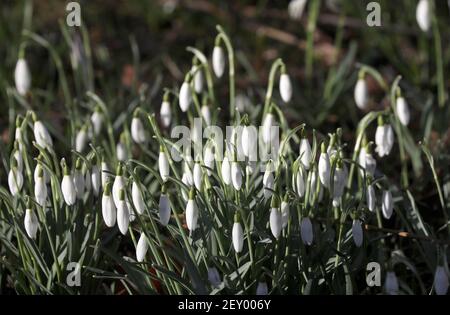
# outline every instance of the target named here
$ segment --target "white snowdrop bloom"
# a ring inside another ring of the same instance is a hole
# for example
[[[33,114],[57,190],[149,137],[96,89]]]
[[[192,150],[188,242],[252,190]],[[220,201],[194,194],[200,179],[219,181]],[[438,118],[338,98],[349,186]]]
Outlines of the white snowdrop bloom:
[[[338,165],[335,170],[334,178],[333,195],[333,206],[338,207],[340,204],[340,199],[343,195],[347,178],[346,173],[343,167],[338,164]]]
[[[162,123],[162,125],[166,128],[170,126],[171,122],[172,115],[171,108],[169,101],[163,101],[161,105],[160,111],[160,115]]]
[[[362,169],[360,169],[361,176],[365,175],[364,174],[364,169],[366,173],[366,175],[370,175],[372,177],[374,176],[376,168],[377,163],[376,160],[370,152],[370,150],[369,150],[364,147],[363,148],[362,147],[358,156],[358,162]]]
[[[231,178],[233,186],[235,190],[240,190],[240,189],[242,185],[242,171],[240,166],[238,163],[238,162],[233,161],[231,165]]]
[[[96,109],[92,114],[90,119],[93,127],[94,135],[97,136],[100,134],[102,128],[103,122],[103,116],[99,109]]]
[[[241,252],[243,248],[244,236],[242,227],[240,222],[235,219],[235,221],[233,225],[232,232],[232,241],[235,252],[239,253]]]
[[[74,183],[74,179],[72,175],[70,174],[68,170],[66,171],[68,172],[64,171],[64,174],[61,185],[61,190],[66,204],[70,206],[75,204],[76,198],[77,196]]]
[[[221,279],[220,275],[216,267],[208,267],[208,280],[211,286],[215,288],[218,288],[222,282]]]
[[[47,185],[50,181],[50,176],[47,170],[43,168],[40,164],[39,162],[38,162],[34,170],[33,177],[35,183],[37,181],[40,170],[42,168],[43,172],[44,180]],[[38,157],[38,160],[41,160],[41,157]]]
[[[294,20],[300,20],[303,14],[307,1],[308,0],[291,0],[288,6],[288,13],[290,18]]]
[[[15,85],[18,93],[23,96],[26,95],[30,88],[31,82],[31,75],[28,66],[27,61],[23,58],[19,58],[16,64],[15,70],[14,73]]]
[[[277,134],[276,134],[275,130],[271,130],[276,126],[275,121],[275,115],[270,112],[268,113],[267,113],[264,119],[262,128],[263,130],[262,134],[263,138],[263,142],[267,144],[273,142],[274,142],[275,139]]]
[[[434,288],[437,295],[446,295],[449,287],[449,279],[444,266],[437,266],[434,277]]]
[[[223,48],[220,46],[216,45],[213,50],[212,58],[212,62],[213,70],[215,74],[218,78],[222,77],[223,74],[225,69],[225,56]]]
[[[230,185],[231,183],[231,168],[229,160],[227,156],[226,155],[223,159],[221,167],[221,173],[223,181],[226,185]]]
[[[367,186],[366,196],[366,200],[368,208],[372,213],[375,209],[376,203],[376,199],[375,190],[372,184],[371,184]]]
[[[88,140],[88,135],[86,131],[86,128],[82,127],[78,132],[76,136],[75,143],[75,150],[78,152],[83,152],[87,144]]]
[[[281,217],[282,229],[286,228],[288,223],[290,214],[290,210],[288,202],[284,201],[282,201],[281,206]]]
[[[312,223],[309,217],[304,217],[303,219],[302,217],[300,228],[301,236],[303,243],[307,245],[311,245],[313,241],[313,228]]]
[[[393,201],[391,192],[388,190],[384,190],[382,196],[382,212],[385,219],[389,219],[392,215],[393,211]]]
[[[192,100],[191,89],[189,82],[185,81],[184,81],[180,89],[179,96],[179,105],[182,112],[186,112],[188,110]]]
[[[354,242],[357,247],[361,247],[363,240],[363,235],[362,222],[358,219],[354,219],[352,225],[352,235]]]
[[[327,152],[322,152],[320,155],[319,159],[318,168],[318,172],[320,181],[324,187],[328,188],[330,185],[331,168],[330,164],[330,160]]]
[[[300,144],[299,153],[301,163],[302,163],[306,170],[309,170],[311,162],[312,152],[310,144],[307,138],[303,138],[300,140]]]
[[[171,210],[169,201],[168,196],[164,193],[164,189],[160,196],[159,203],[159,218],[162,225],[165,226],[167,225],[170,219],[171,214]]]
[[[117,144],[116,149],[117,159],[122,162],[126,161],[128,158],[128,152],[125,143],[124,143],[121,141],[120,140]]]
[[[197,94],[201,93],[203,89],[203,85],[204,81],[203,72],[200,68],[199,70],[195,72],[194,77],[194,89]]]
[[[34,125],[33,130],[35,139],[38,145],[45,149],[51,149],[53,146],[53,142],[51,137],[47,129],[41,121],[38,120],[34,122]]]
[[[164,183],[165,182],[168,180],[168,179],[170,172],[169,162],[166,154],[163,148],[160,148],[160,151],[158,159],[158,164],[160,175]]]
[[[273,172],[269,169],[271,168],[267,167],[263,177],[263,187],[264,197],[267,199],[271,197],[273,193],[274,185],[274,177]]]
[[[302,166],[299,166],[299,168],[295,176],[295,190],[299,197],[302,198],[305,194],[306,187],[305,186],[305,172]]]
[[[103,219],[107,227],[112,227],[115,225],[116,221],[116,208],[111,192],[111,182],[105,183],[105,187],[102,198],[102,213]]]
[[[215,163],[215,159],[213,150],[213,146],[211,144],[207,144],[204,152],[204,156],[203,161],[204,165],[208,168],[206,172],[209,177],[211,174],[211,173],[210,169],[214,169]]]
[[[101,166],[101,184],[103,188],[105,186],[107,182],[109,177],[111,176],[110,174],[110,170],[106,162],[104,161],[102,161]]]
[[[133,180],[132,187],[132,198],[133,204],[138,214],[143,214],[145,209],[144,199],[143,198],[141,190],[138,183],[134,181]]]
[[[201,108],[201,113],[203,118],[207,126],[211,125],[211,115],[210,106],[206,104],[203,104]]]
[[[290,78],[288,74],[284,73],[280,76],[279,88],[280,94],[284,102],[287,103],[291,100],[292,96],[292,86]]]
[[[389,271],[386,273],[385,286],[385,290],[388,295],[397,295],[399,291],[399,287],[398,280],[394,272],[393,271]]]
[[[130,220],[130,214],[129,209],[127,203],[125,199],[125,193],[124,189],[120,189],[119,195],[119,199],[117,205],[117,222],[120,232],[124,235],[128,234],[127,233]]]
[[[255,154],[256,154],[257,144],[257,131],[256,127],[252,126],[244,126],[242,130],[241,139],[243,154],[247,157],[249,157]]]
[[[390,124],[386,124],[382,123],[381,125],[379,124],[376,130],[375,137],[376,148],[375,150],[378,154],[381,157],[389,155],[394,143],[394,135],[393,130]]]
[[[35,212],[32,210],[28,208],[25,212],[24,224],[27,235],[32,239],[36,238],[37,231],[39,226],[39,222]]]
[[[117,169],[117,170],[113,185],[112,190],[113,199],[116,206],[118,209],[120,191],[125,188],[125,180],[123,174],[123,169],[121,165],[119,165]]]
[[[101,186],[101,178],[100,171],[98,165],[94,164],[92,167],[91,179],[92,187],[93,191],[95,196],[98,196],[100,192]]]
[[[141,119],[139,117],[135,116],[132,118],[131,127],[131,136],[134,142],[140,144],[144,144],[146,141],[146,132],[143,124]]]
[[[282,217],[280,209],[276,207],[272,207],[270,211],[270,214],[269,223],[272,234],[274,238],[278,239],[281,233],[282,225]]]
[[[46,202],[47,196],[48,195],[47,186],[45,182],[44,173],[42,167],[38,165],[39,166],[36,166],[40,168],[38,176],[34,186],[34,192],[36,201],[40,206],[44,207]]]
[[[354,92],[354,96],[355,102],[358,108],[362,110],[366,110],[368,106],[368,99],[369,101],[368,94],[367,83],[363,77],[360,77],[357,82],[355,86]]]
[[[431,24],[431,9],[429,0],[420,0],[416,8],[416,19],[419,26],[422,31],[426,33],[430,30]]]
[[[260,281],[257,286],[256,293],[256,295],[268,295],[268,287],[266,282]]]
[[[144,232],[141,232],[141,234],[136,247],[136,258],[137,262],[143,262],[145,258],[148,248],[147,237],[146,237]]]
[[[201,191],[202,187],[203,179],[203,173],[202,168],[199,162],[195,162],[193,170],[193,176],[194,184],[197,189],[197,190]]]
[[[410,110],[408,105],[404,97],[398,97],[396,101],[396,113],[399,120],[404,126],[408,125],[410,121]]]
[[[82,199],[85,191],[85,179],[83,175],[81,169],[81,165],[78,169],[78,167],[76,167],[73,178],[74,182],[75,192],[76,192],[76,196],[78,199]]]
[[[186,213],[186,223],[188,228],[190,232],[194,231],[197,228],[198,214],[199,216],[198,209],[195,199],[195,192],[191,191],[188,202],[187,203],[185,211]]]

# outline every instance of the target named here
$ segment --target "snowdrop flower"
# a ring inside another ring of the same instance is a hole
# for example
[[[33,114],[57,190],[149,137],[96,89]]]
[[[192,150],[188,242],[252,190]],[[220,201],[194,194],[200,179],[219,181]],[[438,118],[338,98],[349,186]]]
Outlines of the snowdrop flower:
[[[179,105],[182,112],[186,112],[188,110],[192,100],[191,89],[189,82],[190,78],[188,74],[180,89],[179,96]]]
[[[111,192],[111,182],[106,182],[102,198],[102,213],[103,219],[107,227],[112,227],[115,225],[116,221],[116,208]]]
[[[37,229],[38,231],[39,222],[35,212],[28,207],[25,212],[24,224],[27,235],[32,239],[36,239]]]
[[[192,188],[189,195],[189,199],[187,203],[185,211],[186,213],[186,223],[188,228],[190,232],[194,231],[197,228],[198,214],[199,216],[198,209],[195,199],[195,192]]]
[[[201,113],[203,118],[207,126],[211,125],[211,115],[210,106],[207,104],[203,104],[201,108]]]
[[[278,239],[281,233],[282,225],[282,217],[280,209],[278,207],[279,205],[276,199],[276,196],[272,197],[272,198],[270,214],[269,223],[272,234],[276,240],[277,239]]]
[[[101,112],[99,107],[96,107],[95,111],[92,114],[90,120],[93,127],[94,135],[97,136],[100,134],[103,123],[103,116]]]
[[[363,235],[362,224],[360,220],[358,219],[354,219],[352,225],[352,234],[354,242],[357,247],[361,247],[363,240]]]
[[[74,179],[69,170],[64,159],[63,159],[61,163],[63,168],[63,178],[61,184],[61,190],[65,201],[68,206],[74,205],[76,200],[77,195],[76,192],[74,183]]]
[[[294,190],[301,199],[305,194],[306,187],[305,186],[305,172],[302,165],[299,165],[297,172],[293,175],[295,181],[294,184]]]
[[[293,0],[289,3],[288,8],[288,13],[290,18],[294,20],[300,20],[303,14],[307,1],[305,0]]]
[[[112,190],[113,199],[115,204],[118,209],[119,206],[120,194],[120,190],[125,189],[125,180],[123,174],[123,168],[121,164],[119,163],[118,168],[117,166],[116,174],[113,185]]]
[[[287,197],[285,197],[281,204],[281,217],[282,229],[286,228],[288,223],[290,214],[290,210],[289,205],[287,201]]]
[[[274,185],[274,177],[271,169],[270,168],[269,163],[266,167],[266,169],[263,178],[263,183],[264,197],[267,199],[271,197],[273,193]]]
[[[242,130],[241,139],[243,154],[247,157],[251,157],[256,153],[257,145],[257,131],[256,127],[252,126],[249,126],[245,125]]]
[[[74,175],[74,185],[77,199],[82,199],[84,194],[85,186],[85,180],[83,175],[82,172],[81,160],[78,158],[76,162],[76,165]]]
[[[434,277],[434,288],[437,295],[446,295],[448,290],[449,284],[449,279],[444,266],[437,266]]]
[[[259,281],[258,284],[256,291],[256,295],[267,295],[268,293],[268,288],[267,283],[263,281]]]
[[[208,267],[208,280],[212,287],[217,288],[219,287],[222,282],[221,279],[220,275],[216,267]]]
[[[37,164],[36,168],[38,169],[38,175],[36,180],[35,181],[34,192],[36,201],[40,206],[44,207],[47,197],[47,187],[45,182],[44,173],[42,166],[39,165],[41,164]]]
[[[394,143],[394,135],[393,130],[390,124],[385,124],[383,118],[380,116],[378,120],[378,127],[377,127],[375,135],[376,151],[380,157],[386,156],[389,155]]]
[[[202,70],[200,68],[195,72],[194,77],[194,88],[195,92],[199,94],[200,93],[202,92],[203,88],[204,79]]]
[[[275,127],[275,117],[274,115],[270,110],[266,115],[263,122],[262,129],[263,143],[268,144],[274,141],[277,135],[274,128],[272,131],[272,127]]]
[[[282,73],[280,77],[279,88],[280,94],[284,102],[287,103],[291,100],[292,96],[292,86],[289,75],[285,73]]]
[[[234,218],[234,222],[232,230],[232,239],[233,247],[236,253],[240,253],[242,251],[243,247],[244,238],[243,231],[240,221],[240,216],[238,212],[236,212]]]
[[[402,123],[402,125],[406,126],[409,124],[410,118],[410,112],[409,107],[404,97],[401,96],[397,98],[396,103],[396,113],[400,122]]]
[[[132,119],[131,126],[131,136],[134,142],[140,144],[144,144],[146,141],[146,132],[143,124],[141,120],[138,116],[138,110],[136,110]]]
[[[300,228],[301,236],[302,240],[305,245],[311,245],[313,241],[313,228],[312,223],[309,217],[303,217],[301,221]]]
[[[101,167],[101,184],[103,188],[105,186],[107,182],[109,177],[111,176],[109,168],[107,164],[104,160],[102,160]]]
[[[79,131],[76,136],[75,143],[75,150],[78,152],[83,152],[87,144],[88,140],[88,135],[86,130],[86,126],[83,126]]]
[[[126,235],[128,230],[130,215],[129,209],[126,201],[125,200],[125,193],[124,189],[120,189],[119,193],[119,197],[117,205],[117,221],[120,232],[124,235]]]
[[[221,167],[221,173],[223,181],[226,185],[230,185],[231,183],[231,168],[228,157],[226,155],[223,159]]]
[[[162,125],[166,128],[170,126],[171,122],[172,115],[171,110],[170,102],[168,101],[168,97],[164,96],[164,99],[161,105],[160,110],[160,114]]]
[[[14,73],[14,76],[16,88],[18,93],[23,96],[26,95],[30,88],[31,82],[31,75],[28,66],[27,61],[22,57],[17,61]]]
[[[120,137],[120,139],[116,146],[116,151],[117,159],[121,162],[123,162],[127,160],[128,158],[128,151],[125,142],[125,133],[122,133]]]
[[[384,190],[382,196],[382,212],[385,219],[389,219],[392,215],[393,211],[393,204],[392,195],[390,191],[388,190]]]
[[[376,202],[376,197],[374,188],[372,184],[370,184],[367,186],[366,197],[366,202],[369,210],[372,212],[375,210]]]
[[[160,146],[160,151],[158,159],[158,163],[160,175],[164,183],[165,182],[166,182],[168,178],[170,173],[169,162],[163,146]]]
[[[167,195],[165,186],[163,186],[162,189],[159,201],[159,218],[162,225],[165,226],[167,225],[170,219],[171,214],[171,210],[169,200]]]
[[[416,8],[416,19],[418,24],[422,31],[426,33],[430,30],[431,24],[431,9],[429,0],[420,0]]]
[[[215,45],[212,56],[212,62],[213,70],[215,74],[218,78],[222,77],[225,67],[225,55],[222,47],[218,45]]]
[[[340,199],[344,193],[345,185],[347,178],[345,170],[344,171],[342,160],[339,160],[337,166],[335,170],[334,178],[333,195],[333,206],[337,208],[340,204]]]
[[[91,178],[92,187],[94,194],[97,197],[99,195],[101,187],[101,178],[100,171],[98,166],[95,161],[92,167]]]
[[[233,186],[235,190],[240,190],[240,189],[242,185],[242,171],[240,166],[238,162],[234,161],[233,161],[231,165],[231,178]]]
[[[23,150],[23,139],[22,132],[20,126],[20,122],[18,118],[16,122],[15,137],[15,142],[18,143],[18,150],[22,152]]]
[[[14,148],[12,156],[14,160],[15,159],[17,163],[18,164],[16,164],[19,171],[22,172],[23,170],[23,160],[22,153],[19,149],[19,145],[17,141],[15,141],[14,144]]]
[[[201,191],[202,187],[203,179],[203,173],[202,168],[199,162],[195,162],[193,170],[193,176],[194,184],[197,189],[197,190]]]
[[[318,169],[319,177],[320,181],[324,187],[328,188],[330,185],[331,168],[329,156],[326,150],[326,148],[325,143],[322,143],[321,148],[321,153],[319,158]]]
[[[48,131],[44,125],[41,121],[38,120],[34,122],[34,125],[33,130],[35,139],[38,145],[45,149],[51,149],[53,146],[53,142],[51,137]]]
[[[42,158],[42,157],[40,154],[37,159],[38,162],[34,170],[33,176],[34,182],[37,182],[38,178],[38,173],[40,170],[41,167],[43,171],[44,180],[47,185],[50,181],[50,177],[48,171],[41,166],[43,165],[40,165]]]
[[[302,137],[300,141],[300,145],[299,152],[300,160],[306,170],[309,170],[311,162],[312,152],[310,144],[307,138],[306,137]]]
[[[207,167],[207,171],[206,171],[208,176],[211,176],[211,170],[209,169],[214,169],[215,162],[214,157],[213,147],[212,143],[208,143],[205,148],[203,162],[206,167]]]
[[[141,234],[136,247],[136,258],[137,262],[143,262],[145,258],[148,248],[147,237],[146,237],[144,232],[141,232]]]
[[[133,204],[138,214],[143,214],[145,208],[144,201],[141,190],[138,183],[135,181],[133,181],[132,186],[132,198]]]
[[[368,93],[367,84],[364,78],[364,74],[365,73],[361,72],[358,80],[355,86],[354,92],[354,96],[355,102],[358,108],[362,110],[366,110],[368,106]]]
[[[362,177],[364,174],[364,169],[366,173],[366,176],[369,175],[372,177],[374,176],[376,168],[376,164],[377,164],[376,160],[373,156],[371,150],[370,144],[366,146],[361,148],[358,158],[358,162],[360,165],[362,169],[360,169],[361,175]]]
[[[385,290],[388,295],[397,295],[399,291],[399,286],[397,278],[394,272],[392,271],[388,271],[386,274],[385,286]]]
[[[12,158],[11,167],[11,168],[8,175],[8,181],[9,189],[11,193],[12,196],[16,196],[21,190],[23,185],[23,177],[22,172],[18,169],[16,160]]]

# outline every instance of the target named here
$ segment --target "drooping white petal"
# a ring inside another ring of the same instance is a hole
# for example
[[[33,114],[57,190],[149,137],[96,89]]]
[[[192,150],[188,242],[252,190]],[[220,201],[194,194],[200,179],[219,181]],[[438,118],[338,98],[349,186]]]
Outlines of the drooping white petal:
[[[170,172],[169,162],[167,157],[165,153],[162,151],[160,151],[158,161],[159,170],[161,178],[162,178],[163,182],[166,182],[168,179]]]
[[[75,141],[75,150],[78,152],[83,152],[87,144],[88,140],[88,136],[86,131],[85,128],[83,128],[77,133]]]
[[[45,149],[49,149],[53,147],[53,142],[51,137],[47,129],[41,121],[38,120],[34,122],[33,130],[35,139],[38,145],[44,148]]]
[[[125,189],[125,182],[124,177],[120,175],[116,175],[114,181],[112,189],[112,193],[114,202],[116,206],[116,208],[118,208],[119,202],[119,194],[121,189]]]
[[[202,188],[203,180],[203,171],[201,166],[200,163],[196,162],[194,165],[193,174],[194,184],[198,191],[199,189],[199,192]]]
[[[211,115],[210,106],[206,105],[203,105],[201,108],[201,113],[203,118],[205,122],[208,126],[211,125]]]
[[[401,123],[405,126],[407,126],[409,124],[410,118],[410,112],[409,107],[404,97],[398,97],[396,101],[396,113]]]
[[[365,79],[361,78],[359,78],[355,86],[354,95],[355,102],[357,106],[359,109],[363,110],[367,109],[368,103],[368,94],[367,85]]]
[[[281,233],[282,225],[281,211],[277,208],[271,208],[270,215],[269,223],[272,234],[276,239],[278,239]]]
[[[193,231],[197,228],[198,214],[198,209],[195,200],[191,199],[189,199],[186,208],[186,223],[189,230],[189,231]]]
[[[204,78],[203,77],[203,73],[201,70],[197,70],[194,76],[194,89],[196,93],[201,93],[203,89]]]
[[[163,126],[166,128],[170,126],[172,116],[170,104],[168,101],[163,101],[161,105],[160,111],[160,115]]]
[[[141,232],[141,234],[136,247],[136,260],[139,262],[143,262],[145,258],[148,248],[147,238],[144,232]]]
[[[231,183],[231,168],[228,157],[226,155],[223,159],[221,168],[221,172],[223,181],[226,185],[230,185]]]
[[[144,201],[141,190],[138,184],[134,181],[133,180],[132,187],[132,198],[133,204],[138,214],[143,214],[145,209]]]
[[[231,167],[231,177],[233,186],[235,190],[240,190],[240,189],[242,185],[242,171],[238,163],[236,162],[232,162]]]
[[[289,75],[284,73],[285,74],[281,74],[280,79],[279,86],[280,94],[284,102],[286,102],[286,103],[290,101],[292,96],[292,86],[291,81]]]
[[[74,183],[74,179],[72,175],[64,175],[62,180],[61,187],[62,193],[66,204],[70,206],[75,204],[76,198],[77,196]]]
[[[300,20],[303,14],[307,1],[308,0],[291,0],[291,1],[288,6],[288,13],[290,18],[294,20]]]
[[[309,141],[305,138],[302,138],[300,142],[300,145],[299,154],[301,162],[307,171],[308,169],[309,171],[311,161],[312,151]]]
[[[431,10],[429,0],[420,0],[416,8],[416,19],[418,24],[422,31],[426,33],[430,30],[431,24]]]
[[[42,175],[40,178],[39,176],[37,180],[35,183],[34,190],[36,202],[41,206],[45,206],[46,201],[47,197],[47,188],[44,177]]]
[[[159,204],[159,215],[160,221],[163,226],[166,226],[168,223],[170,219],[171,214],[171,210],[169,200],[167,196],[168,195],[162,194],[160,195]]]
[[[96,136],[98,136],[100,134],[103,122],[103,117],[100,111],[94,111],[91,116],[91,121],[93,128],[95,137]]]
[[[125,200],[120,200],[118,201],[117,212],[117,222],[120,232],[124,235],[128,234],[127,233],[130,220],[130,214],[129,209]]]
[[[27,235],[32,239],[36,239],[37,229],[38,231],[39,222],[35,212],[30,209],[26,209],[25,213],[24,224]]]
[[[215,46],[213,50],[212,58],[212,62],[213,70],[215,74],[218,78],[222,77],[223,74],[225,69],[225,55],[222,47],[218,46]]]
[[[319,159],[318,168],[318,172],[320,180],[320,181],[324,187],[328,188],[330,183],[331,168],[330,164],[330,160],[327,152],[322,152]]]
[[[140,144],[142,144],[146,142],[146,132],[143,124],[140,118],[138,117],[134,117],[132,118],[131,127],[131,136],[134,142]]]
[[[179,103],[180,109],[184,112],[186,112],[188,110],[192,100],[191,89],[191,88],[188,82],[183,82],[183,83],[180,89],[179,96]]]
[[[24,58],[20,58],[17,62],[15,67],[14,76],[16,88],[18,93],[23,96],[26,95],[30,88],[31,82],[31,75],[28,66],[27,62]]]
[[[116,207],[113,200],[112,196],[110,195],[103,194],[102,199],[102,213],[103,219],[107,227],[112,227],[115,225],[116,221]]]
[[[16,168],[18,167],[14,167],[9,171],[8,178],[9,191],[10,190],[12,196],[16,196],[21,190],[23,185],[23,177],[22,172],[21,172]]]
[[[239,253],[242,251],[243,247],[244,238],[243,231],[241,224],[239,222],[235,222],[233,225],[232,232],[232,241],[235,252]]]

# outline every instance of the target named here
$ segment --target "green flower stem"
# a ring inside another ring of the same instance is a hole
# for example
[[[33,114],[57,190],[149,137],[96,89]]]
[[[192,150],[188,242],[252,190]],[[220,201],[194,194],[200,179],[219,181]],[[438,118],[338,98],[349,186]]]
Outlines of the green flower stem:
[[[269,78],[268,85],[265,100],[263,112],[263,118],[268,111],[271,103],[271,101],[273,92],[273,88],[275,83],[275,76],[277,72],[278,69],[280,69],[285,66],[281,58],[279,58],[275,60],[276,61],[272,64],[271,69],[269,74]]]
[[[188,51],[193,53],[198,59],[203,67],[204,67],[204,71],[206,79],[207,86],[208,88],[208,92],[213,104],[217,106],[217,102],[215,97],[213,81],[211,71],[206,57],[202,52],[197,49],[193,47],[187,47]]]

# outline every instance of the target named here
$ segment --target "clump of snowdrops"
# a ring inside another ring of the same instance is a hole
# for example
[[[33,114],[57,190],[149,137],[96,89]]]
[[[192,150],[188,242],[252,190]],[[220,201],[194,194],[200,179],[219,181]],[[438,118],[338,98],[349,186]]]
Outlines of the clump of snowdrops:
[[[194,59],[183,82],[177,82],[175,88],[157,89],[158,97],[151,96],[150,89],[144,84],[122,112],[114,113],[87,80],[82,96],[72,97],[60,58],[43,38],[36,34],[26,33],[27,46],[22,45],[14,74],[15,87],[9,90],[16,100],[32,105],[34,93],[26,56],[40,45],[48,49],[57,66],[65,100],[67,125],[60,134],[38,109],[16,110],[10,138],[12,145],[6,165],[7,180],[2,180],[0,190],[0,232],[2,280],[18,293],[117,293],[124,290],[129,293],[200,294],[368,294],[431,293],[446,294],[448,287],[447,247],[448,241],[448,220],[445,204],[442,213],[443,228],[433,227],[424,222],[408,186],[408,169],[406,155],[419,147],[409,137],[410,109],[399,85],[400,77],[391,83],[385,82],[375,69],[361,64],[354,90],[354,103],[364,114],[354,135],[355,143],[345,143],[341,127],[328,135],[299,122],[297,126],[289,126],[282,109],[296,104],[288,65],[278,58],[272,65],[261,105],[241,106],[242,97],[236,97],[234,52],[232,42],[219,26],[210,59],[197,48],[188,47]],[[390,106],[382,111],[368,111],[370,100],[366,79],[371,75],[390,98]],[[191,129],[188,149],[179,146],[171,135],[172,127],[183,125]],[[234,127],[231,139],[202,136],[207,126]],[[402,167],[397,174],[384,174],[385,158],[399,153]],[[72,286],[67,283],[68,265],[73,262],[80,264],[81,286]],[[380,265],[380,286],[369,286],[367,264],[374,261]],[[71,59],[75,77],[80,74],[80,67],[93,70],[90,60],[76,60]],[[218,85],[228,85],[228,99],[218,99],[215,93]],[[259,155],[260,146],[265,150],[276,150],[269,160],[262,160]],[[408,256],[403,249],[414,247],[419,257]],[[424,144],[423,149],[434,173],[432,156]],[[194,118],[201,118],[202,128],[194,127]],[[304,11],[300,1],[297,9],[292,5],[291,11]],[[201,147],[200,154],[194,155],[194,146]],[[427,265],[419,272],[415,264]],[[273,133],[271,127],[279,127],[279,133]],[[255,131],[261,126],[260,137]],[[424,274],[433,281],[422,279]]]

